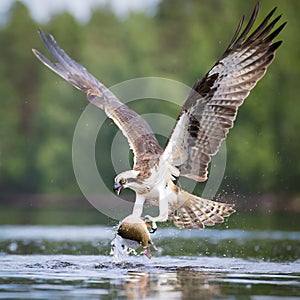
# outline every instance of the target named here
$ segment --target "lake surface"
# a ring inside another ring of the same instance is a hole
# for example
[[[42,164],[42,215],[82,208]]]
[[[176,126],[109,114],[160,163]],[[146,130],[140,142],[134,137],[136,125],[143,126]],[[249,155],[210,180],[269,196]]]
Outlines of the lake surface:
[[[159,251],[150,250],[153,256],[150,260],[143,256],[129,258],[124,261],[115,261],[110,254],[110,243],[116,233],[111,227],[99,226],[0,226],[0,299],[256,299],[300,299],[300,232],[296,231],[219,229],[191,230],[181,230],[173,228],[159,228],[152,238]]]
[[[173,228],[160,228],[152,237],[159,251],[151,250],[153,257],[149,260],[143,256],[128,258],[124,261],[116,261],[110,254],[110,244],[116,233],[111,227],[93,226],[0,226],[0,299],[211,299],[215,298],[232,299],[300,299],[300,233],[295,231],[229,230],[206,229],[202,230],[181,230]]]

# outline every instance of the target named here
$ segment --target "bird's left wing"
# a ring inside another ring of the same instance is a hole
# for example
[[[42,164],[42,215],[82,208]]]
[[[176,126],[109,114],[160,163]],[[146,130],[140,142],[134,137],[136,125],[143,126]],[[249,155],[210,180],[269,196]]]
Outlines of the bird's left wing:
[[[202,80],[197,81],[182,108],[166,147],[163,158],[179,169],[181,175],[201,182],[207,180],[208,166],[212,156],[218,152],[221,143],[226,137],[235,120],[238,108],[256,84],[263,76],[274,57],[275,50],[280,46],[281,41],[273,43],[274,39],[284,27],[285,23],[280,26],[270,33],[281,16],[269,22],[276,8],[271,11],[257,28],[249,36],[249,32],[252,28],[258,12],[258,2],[250,19],[244,30],[240,33],[244,18],[242,18],[229,46],[221,58],[206,75]]]
[[[105,112],[114,122],[120,129],[124,135],[128,140],[130,147],[133,150],[135,166],[140,161],[153,158],[160,155],[162,151],[154,134],[147,122],[138,114],[119,101],[117,97],[82,66],[70,58],[58,45],[52,35],[46,34],[40,30],[39,33],[44,43],[56,61],[53,63],[36,50],[33,48],[33,52],[38,59],[49,68],[68,82],[78,89],[86,93],[88,99],[91,103],[105,111]]]

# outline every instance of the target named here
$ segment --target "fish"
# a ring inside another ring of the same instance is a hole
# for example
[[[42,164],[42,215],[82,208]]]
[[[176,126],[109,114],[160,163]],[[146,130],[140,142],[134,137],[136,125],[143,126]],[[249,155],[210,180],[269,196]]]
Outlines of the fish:
[[[117,234],[122,237],[126,241],[124,242],[128,241],[131,246],[136,242],[137,248],[142,247],[143,249],[143,254],[149,259],[151,259],[151,253],[149,248],[150,244],[155,251],[157,248],[150,237],[150,233],[148,229],[151,226],[145,222],[142,218],[131,214],[122,220],[117,230]]]

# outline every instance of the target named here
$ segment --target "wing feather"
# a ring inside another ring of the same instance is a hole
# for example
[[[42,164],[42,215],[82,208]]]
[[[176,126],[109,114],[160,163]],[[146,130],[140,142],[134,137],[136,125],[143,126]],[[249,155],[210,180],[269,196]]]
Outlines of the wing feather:
[[[236,118],[237,111],[256,84],[263,76],[274,58],[275,51],[280,46],[281,41],[273,43],[273,39],[280,33],[286,23],[284,23],[271,32],[282,16],[277,17],[269,23],[276,9],[271,11],[254,31],[249,35],[255,22],[260,7],[257,3],[247,25],[241,34],[244,16],[241,20],[229,45],[221,58],[205,76],[202,80],[197,81],[181,110],[166,147],[163,157],[169,161],[173,166],[178,167],[181,175],[201,182],[207,180],[208,168],[212,156],[218,152],[221,143],[226,137]]]
[[[103,110],[112,119],[122,132],[124,136],[128,139],[129,144],[134,153],[134,160],[135,164],[134,168],[138,169],[138,165],[143,161],[153,159],[161,155],[162,151],[154,134],[147,122],[133,110],[129,109],[126,105],[119,101],[117,97],[82,66],[70,58],[58,45],[52,35],[46,34],[40,30],[39,33],[42,40],[55,60],[55,64],[34,49],[33,52],[40,61],[50,69],[78,89],[86,93],[88,101]]]

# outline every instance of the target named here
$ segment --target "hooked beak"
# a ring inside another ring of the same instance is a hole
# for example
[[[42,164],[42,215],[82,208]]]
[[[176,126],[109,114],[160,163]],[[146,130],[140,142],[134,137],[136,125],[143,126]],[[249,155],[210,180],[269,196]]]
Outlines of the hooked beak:
[[[118,182],[117,181],[114,185],[113,189],[115,193],[116,192],[118,196],[123,188],[123,185]]]

